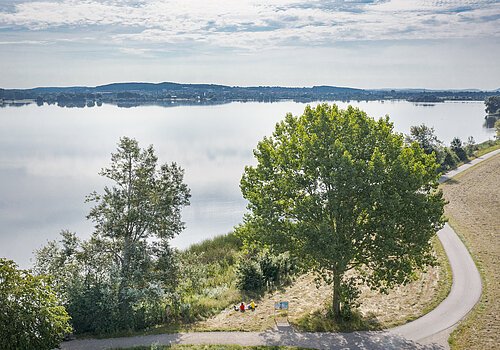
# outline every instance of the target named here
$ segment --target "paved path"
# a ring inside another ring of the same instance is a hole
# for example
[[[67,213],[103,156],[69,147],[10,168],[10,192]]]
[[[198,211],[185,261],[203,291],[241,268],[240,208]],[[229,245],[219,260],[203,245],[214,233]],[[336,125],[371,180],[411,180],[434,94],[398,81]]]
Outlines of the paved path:
[[[92,339],[76,340],[62,343],[61,348],[67,350],[104,349],[156,344],[229,344],[252,345],[286,345],[322,349],[372,349],[376,350],[395,349],[448,349],[447,338],[452,328],[474,307],[481,295],[481,281],[479,273],[472,259],[464,245],[448,224],[437,234],[448,256],[453,276],[453,284],[449,295],[437,308],[420,318],[407,324],[386,331],[341,333],[298,333],[288,328],[262,332],[199,332],[142,336],[106,339]],[[441,177],[440,182],[446,181],[457,174],[486,159],[499,154],[498,150],[478,158]]]

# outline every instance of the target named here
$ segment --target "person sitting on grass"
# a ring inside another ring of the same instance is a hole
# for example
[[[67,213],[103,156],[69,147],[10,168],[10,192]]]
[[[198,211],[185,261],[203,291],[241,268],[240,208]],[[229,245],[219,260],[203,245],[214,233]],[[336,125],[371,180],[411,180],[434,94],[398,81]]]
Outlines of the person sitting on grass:
[[[250,303],[250,304],[247,305],[247,308],[250,310],[255,311],[256,305],[252,299]]]
[[[242,312],[246,311],[245,310],[245,305],[242,301],[239,307],[239,310]]]

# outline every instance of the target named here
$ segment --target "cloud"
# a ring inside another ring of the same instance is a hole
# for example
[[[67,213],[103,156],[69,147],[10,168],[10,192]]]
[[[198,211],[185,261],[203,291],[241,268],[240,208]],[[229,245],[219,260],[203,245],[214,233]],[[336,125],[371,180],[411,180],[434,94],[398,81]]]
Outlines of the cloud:
[[[0,26],[31,33],[35,31],[66,34],[71,33],[76,37],[87,36],[90,30],[99,42],[115,44],[124,53],[134,55],[147,53],[136,45],[168,45],[183,48],[212,49],[229,48],[252,51],[278,47],[311,46],[329,46],[340,41],[439,39],[500,37],[500,2],[493,0],[420,0],[416,1],[398,0],[305,1],[301,0],[246,0],[229,2],[220,0],[211,1],[195,0],[172,1],[168,0],[57,0],[31,1],[11,0],[9,10],[0,10]],[[126,43],[135,45],[127,50]]]
[[[21,40],[17,41],[0,41],[0,45],[46,45],[50,43],[47,41],[29,40]]]

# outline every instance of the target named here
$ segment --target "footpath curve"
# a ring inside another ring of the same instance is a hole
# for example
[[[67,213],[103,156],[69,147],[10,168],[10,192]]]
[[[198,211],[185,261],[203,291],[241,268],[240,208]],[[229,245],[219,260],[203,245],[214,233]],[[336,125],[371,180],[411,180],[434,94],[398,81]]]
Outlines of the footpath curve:
[[[99,349],[121,348],[138,346],[178,344],[228,344],[251,345],[283,345],[322,349],[372,349],[376,350],[395,349],[448,349],[447,339],[451,331],[470,311],[478,301],[481,295],[482,288],[480,275],[467,249],[452,228],[446,224],[444,228],[438,232],[438,236],[446,252],[452,271],[453,281],[450,293],[445,300],[429,313],[416,320],[401,326],[384,331],[341,333],[298,333],[288,328],[261,332],[199,332],[155,335],[102,339],[89,339],[75,340],[61,343],[61,349],[68,350]],[[496,155],[500,154],[500,150],[496,150],[474,160],[442,176],[439,182],[444,182],[478,163]]]

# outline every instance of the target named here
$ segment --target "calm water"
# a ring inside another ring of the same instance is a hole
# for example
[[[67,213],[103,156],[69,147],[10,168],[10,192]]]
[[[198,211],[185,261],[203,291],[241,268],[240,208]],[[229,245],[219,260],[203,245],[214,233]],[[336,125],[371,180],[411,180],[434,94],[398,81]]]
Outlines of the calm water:
[[[38,106],[10,107],[0,109],[0,256],[16,260],[23,267],[29,267],[33,251],[49,240],[56,239],[61,229],[76,231],[84,239],[92,233],[92,225],[84,218],[90,207],[84,203],[85,196],[94,190],[101,191],[106,181],[96,174],[107,164],[119,138],[125,136],[136,138],[142,147],[153,144],[161,163],[175,161],[185,169],[185,180],[192,192],[191,206],[182,211],[188,228],[172,243],[181,248],[215,235],[229,232],[233,226],[239,223],[245,210],[245,202],[240,194],[239,181],[245,165],[254,164],[252,150],[264,135],[270,135],[276,122],[283,118],[286,113],[301,114],[306,104],[290,102],[273,103],[234,103],[217,106],[191,106],[170,108],[147,106],[125,109],[107,105],[92,108],[70,109],[53,106]],[[484,128],[484,104],[480,102],[467,103],[455,102],[424,106],[402,101],[351,103],[377,118],[388,114],[394,122],[396,131],[408,133],[410,126],[424,123],[435,128],[438,137],[448,144],[455,135],[464,140],[473,135],[477,143],[494,137],[493,130]],[[344,109],[348,104],[339,102]]]

